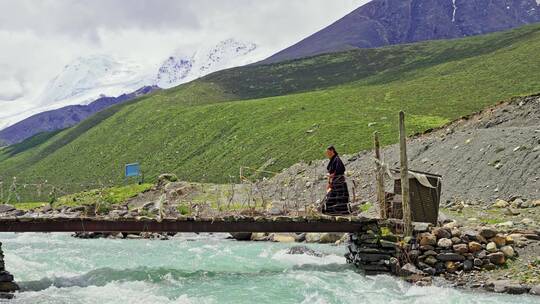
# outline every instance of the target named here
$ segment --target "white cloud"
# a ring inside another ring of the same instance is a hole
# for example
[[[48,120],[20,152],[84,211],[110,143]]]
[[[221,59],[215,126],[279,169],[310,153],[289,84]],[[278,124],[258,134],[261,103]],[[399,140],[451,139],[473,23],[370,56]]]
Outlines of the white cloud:
[[[24,92],[24,90],[22,84],[16,79],[12,77],[10,78],[4,79],[0,79],[0,100],[4,100],[9,101],[17,99],[23,96]]]
[[[107,54],[136,61],[144,66],[155,66],[179,48],[191,49],[201,43],[214,43],[231,37],[256,43],[263,48],[265,54],[270,55],[290,45],[323,28],[369,0],[274,0],[270,1],[252,0],[230,0],[226,1],[212,0],[94,0],[90,1],[48,0],[37,1],[29,0],[0,0],[0,119],[0,127],[8,121],[17,120],[30,114],[37,104],[36,98],[49,80],[58,74],[66,64],[78,57],[94,54]]]

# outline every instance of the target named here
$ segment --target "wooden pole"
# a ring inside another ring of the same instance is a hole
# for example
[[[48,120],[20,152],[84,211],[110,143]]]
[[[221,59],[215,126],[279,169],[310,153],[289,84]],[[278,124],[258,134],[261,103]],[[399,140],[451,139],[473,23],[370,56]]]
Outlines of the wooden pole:
[[[406,142],[405,117],[404,112],[400,110],[399,117],[400,146],[401,180],[402,204],[403,208],[403,212],[404,232],[405,236],[412,236],[412,225],[410,203],[409,189],[408,168],[408,164]]]
[[[378,132],[374,132],[374,144],[376,163],[376,172],[377,198],[379,206],[380,212],[380,219],[384,219],[388,218],[387,211],[387,205],[385,200],[384,183],[384,176],[381,164],[380,149],[380,144]]]

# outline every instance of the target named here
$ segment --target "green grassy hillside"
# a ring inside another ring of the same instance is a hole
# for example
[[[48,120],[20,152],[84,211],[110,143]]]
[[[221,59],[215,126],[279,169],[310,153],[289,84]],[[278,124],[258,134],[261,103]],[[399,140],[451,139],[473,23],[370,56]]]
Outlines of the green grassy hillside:
[[[345,154],[370,148],[372,131],[380,131],[384,145],[397,142],[397,111],[406,110],[409,134],[435,127],[509,97],[540,92],[540,55],[540,25],[534,25],[507,32],[450,41],[439,41],[375,49],[368,49],[325,55],[273,65],[248,66],[215,73],[194,82],[184,85],[108,109],[72,128],[23,143],[16,150],[9,146],[0,152],[0,177],[17,176],[21,181],[32,182],[44,179],[73,190],[82,184],[121,184],[123,164],[131,162],[140,162],[147,178],[153,179],[162,172],[173,172],[187,180],[207,182],[224,182],[237,175],[240,166],[278,170],[302,160],[307,161],[323,157],[323,148],[332,143]]]

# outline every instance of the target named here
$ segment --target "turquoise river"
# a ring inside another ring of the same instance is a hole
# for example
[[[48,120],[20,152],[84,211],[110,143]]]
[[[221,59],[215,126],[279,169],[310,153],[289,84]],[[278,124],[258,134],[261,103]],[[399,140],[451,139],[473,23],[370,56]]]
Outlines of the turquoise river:
[[[23,289],[14,300],[4,300],[9,303],[123,303],[258,303],[430,303],[540,303],[540,297],[528,296],[514,296],[458,290],[445,287],[416,287],[389,276],[366,277],[347,264],[343,256],[346,246],[310,245],[314,250],[328,254],[323,257],[287,254],[287,249],[295,244],[287,244],[260,242],[240,242],[228,239],[226,235],[205,235],[183,234],[166,241],[150,240],[125,240],[107,239],[85,240],[72,238],[69,234],[0,233],[0,237],[5,255],[6,268],[13,274]]]

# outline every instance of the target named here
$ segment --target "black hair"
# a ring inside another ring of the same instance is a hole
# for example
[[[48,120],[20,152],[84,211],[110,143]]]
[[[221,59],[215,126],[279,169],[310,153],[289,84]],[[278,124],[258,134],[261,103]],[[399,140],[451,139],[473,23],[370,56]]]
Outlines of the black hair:
[[[329,150],[333,152],[334,152],[335,155],[338,155],[338,153],[333,145],[330,146],[326,149]]]

